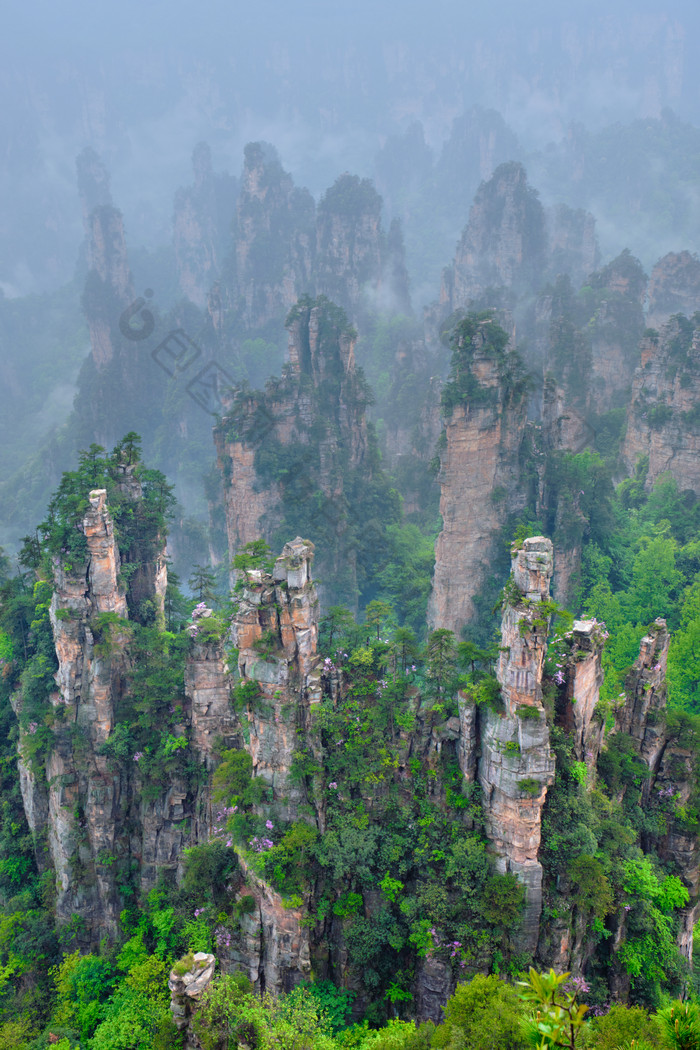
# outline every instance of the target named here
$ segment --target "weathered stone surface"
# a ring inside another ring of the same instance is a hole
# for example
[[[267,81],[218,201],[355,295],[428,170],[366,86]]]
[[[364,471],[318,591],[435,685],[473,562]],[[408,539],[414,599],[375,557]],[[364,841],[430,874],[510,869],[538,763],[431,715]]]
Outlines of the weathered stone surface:
[[[416,969],[415,990],[415,1001],[416,1019],[420,1021],[430,1020],[437,1024],[443,1020],[445,1002],[453,992],[455,983],[449,964],[433,955],[429,955],[420,959]]]
[[[289,779],[298,728],[309,727],[309,708],[321,699],[320,663],[316,653],[318,625],[318,601],[310,570],[314,548],[298,537],[286,545],[276,562],[272,576],[258,569],[247,572],[238,612],[232,625],[233,639],[239,650],[238,669],[242,680],[258,683],[259,697],[250,701],[244,714],[246,744],[253,761],[253,775],[261,777],[271,785],[280,815],[293,820],[302,795],[300,787]]]
[[[487,709],[481,720],[481,755],[477,774],[483,790],[486,832],[499,871],[515,873],[525,886],[525,905],[522,922],[516,938],[522,950],[533,952],[537,944],[542,901],[542,868],[537,858],[541,832],[541,815],[548,787],[553,782],[555,765],[549,742],[549,731],[542,703],[541,688],[549,615],[540,605],[548,600],[553,561],[551,541],[543,537],[525,539],[522,549],[513,554],[512,585],[507,589],[501,633],[501,649],[497,669],[504,707],[504,715]]]
[[[182,975],[173,969],[170,974],[168,985],[171,995],[170,1007],[174,1022],[183,1039],[183,1050],[201,1050],[201,1043],[192,1029],[192,1019],[198,1005],[197,1001],[212,980],[216,965],[216,957],[210,953],[196,952],[193,957],[192,967]]]
[[[472,341],[473,355],[469,367],[483,394],[476,404],[457,403],[445,421],[446,445],[440,456],[440,509],[443,525],[436,544],[436,561],[428,614],[430,625],[451,629],[459,637],[463,626],[473,619],[476,612],[473,600],[484,582],[492,555],[492,546],[506,514],[524,505],[518,456],[526,421],[526,405],[524,399],[510,397],[500,363],[479,330]],[[494,492],[501,498],[494,500]]]
[[[667,472],[675,479],[681,491],[688,489],[700,494],[700,415],[697,408],[700,403],[700,330],[690,323],[674,318],[657,334],[646,335],[641,344],[641,363],[634,375],[627,416],[627,428],[621,451],[629,472],[633,472],[639,459],[647,456],[646,486],[651,487],[660,475]]]
[[[214,766],[212,750],[214,739],[218,736],[223,738],[224,746],[230,746],[230,738],[236,733],[236,725],[230,702],[230,679],[222,644],[200,644],[195,643],[188,655],[185,672],[185,692],[190,701],[191,711],[192,745],[210,770]]]
[[[645,325],[642,305],[646,288],[646,277],[639,263],[626,251],[589,279],[594,288],[605,295],[587,326],[590,339],[590,372],[586,378],[588,386],[588,404],[599,413],[615,408],[627,402],[635,370],[639,363],[639,345]]]
[[[410,303],[400,227],[394,222],[387,237],[384,233],[381,222],[382,200],[370,181],[343,173],[321,199],[317,211],[315,282],[317,294],[324,294],[356,317],[371,303],[404,313],[410,313]]]
[[[536,192],[529,187],[525,170],[519,163],[509,162],[499,166],[488,181],[480,186],[471,209],[468,223],[458,245],[454,263],[449,279],[445,281],[441,297],[447,314],[459,308],[466,308],[489,288],[505,287],[519,291],[533,290],[533,281],[539,280],[545,267],[546,255],[546,234],[544,213]]]
[[[244,951],[236,961],[244,967],[256,990],[260,992],[268,991],[277,994],[290,991],[304,980],[308,979],[311,973],[308,926],[303,923],[306,910],[302,907],[290,907],[276,891],[256,875],[241,857],[240,863],[245,873],[249,891],[256,903],[256,909],[242,916],[241,924],[244,936]]]
[[[591,273],[596,270],[600,257],[596,233],[594,215],[582,209],[572,209],[562,203],[547,211],[547,220],[549,248],[549,268],[552,275],[568,274],[576,286],[582,284]]]
[[[360,470],[365,481],[375,473],[368,437],[364,396],[355,365],[354,350],[356,335],[341,312],[324,298],[300,301],[289,318],[289,365],[281,380],[269,380],[265,394],[241,395],[215,434],[219,465],[222,472],[229,550],[232,557],[246,544],[261,537],[270,540],[283,519],[285,486],[294,486],[294,501],[315,497],[321,503],[318,513],[324,516],[323,526],[331,531],[332,541],[323,548],[320,574],[336,585],[335,598],[354,606],[357,600],[356,546],[344,540],[349,524],[343,498],[350,477]],[[298,458],[300,449],[308,448],[308,460],[286,475],[284,483],[257,474],[258,454],[272,447],[287,450]],[[334,389],[333,399],[326,396],[329,389]]]
[[[310,289],[315,243],[315,204],[308,191],[295,187],[291,176],[284,171],[275,150],[265,143],[252,143],[245,147],[245,160],[233,226],[233,270],[222,284],[221,292],[226,312],[235,317],[247,328],[259,328],[272,320],[282,319],[299,296]],[[276,265],[260,267],[260,253],[269,252],[269,244],[274,244]]]
[[[665,734],[662,715],[666,705],[666,688],[665,677],[670,637],[664,619],[657,619],[650,633],[642,639],[639,656],[625,681],[625,695],[615,713],[616,730],[628,734],[636,742],[640,755],[652,771],[656,770],[665,745]]]
[[[566,731],[571,734],[575,756],[578,761],[584,761],[591,772],[595,770],[604,737],[604,724],[602,718],[594,718],[595,711],[604,677],[601,661],[602,651],[608,634],[605,628],[595,620],[578,620],[573,623],[566,665],[560,672],[565,681],[563,702],[559,706],[559,716]]]

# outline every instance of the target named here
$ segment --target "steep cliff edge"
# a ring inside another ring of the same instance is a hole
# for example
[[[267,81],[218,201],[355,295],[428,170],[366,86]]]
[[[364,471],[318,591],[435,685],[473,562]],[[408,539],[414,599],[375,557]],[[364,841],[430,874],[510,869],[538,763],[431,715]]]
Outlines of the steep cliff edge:
[[[440,510],[443,525],[436,544],[436,562],[428,618],[433,626],[449,628],[459,636],[463,626],[473,620],[476,612],[473,600],[487,576],[495,541],[508,514],[525,507],[527,478],[521,473],[520,456],[526,421],[526,384],[521,363],[516,354],[508,351],[508,335],[487,316],[471,315],[454,330],[452,372],[442,395],[446,439],[440,451]]]
[[[487,838],[496,858],[497,871],[516,874],[525,886],[525,902],[521,925],[516,936],[520,950],[533,953],[537,945],[542,904],[542,867],[538,860],[542,811],[548,788],[553,783],[555,763],[549,744],[549,729],[542,701],[542,678],[550,615],[549,585],[553,569],[552,543],[542,536],[524,540],[524,546],[513,555],[511,580],[506,588],[497,675],[504,707],[503,715],[488,708],[481,725],[481,753],[478,776],[484,795],[483,803]]]

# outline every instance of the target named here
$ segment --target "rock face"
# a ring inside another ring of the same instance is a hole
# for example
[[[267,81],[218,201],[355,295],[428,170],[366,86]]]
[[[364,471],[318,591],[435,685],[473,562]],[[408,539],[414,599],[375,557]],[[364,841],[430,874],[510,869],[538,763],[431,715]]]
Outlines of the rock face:
[[[221,284],[209,304],[215,328],[225,333],[225,329],[254,330],[282,321],[295,302],[303,295],[326,295],[357,319],[370,306],[407,313],[411,311],[401,229],[395,221],[386,233],[381,222],[382,200],[369,180],[347,174],[340,176],[319,201],[318,210],[309,191],[295,187],[291,176],[285,172],[273,147],[261,142],[246,146],[244,167],[234,221],[232,253],[222,271]]]
[[[300,295],[310,291],[315,242],[315,204],[308,191],[296,188],[290,175],[284,171],[274,148],[264,143],[252,143],[245,147],[244,167],[233,229],[233,253],[231,264],[223,276],[227,308],[245,329],[260,328],[270,321],[284,316]]]
[[[668,472],[676,481],[680,490],[690,489],[700,494],[700,329],[683,317],[675,317],[658,333],[648,333],[641,342],[641,362],[634,375],[631,398],[628,406],[626,435],[622,447],[623,459],[631,473],[641,458],[647,459],[646,484],[650,488],[661,474]]]
[[[443,525],[436,544],[436,562],[428,615],[431,625],[451,629],[459,637],[462,627],[475,617],[474,599],[486,577],[494,543],[507,514],[523,507],[526,502],[518,460],[525,427],[527,407],[523,389],[518,388],[518,360],[505,352],[506,334],[492,321],[466,321],[458,330],[453,369],[453,380],[445,390],[450,397],[445,412],[446,443],[440,454],[440,509]]]
[[[549,268],[552,275],[568,274],[575,286],[582,284],[590,274],[597,269],[600,259],[594,215],[582,209],[572,209],[560,203],[547,214],[549,233]]]
[[[594,620],[578,620],[573,623],[565,668],[561,669],[560,677],[565,679],[564,696],[558,706],[559,719],[565,730],[571,734],[576,760],[585,762],[590,771],[594,771],[604,738],[604,725],[602,720],[594,716],[604,677],[601,661],[601,657],[607,635],[605,628]]]
[[[548,787],[553,783],[555,764],[549,743],[549,731],[542,702],[542,677],[549,620],[549,585],[553,569],[552,542],[541,536],[525,540],[523,548],[513,554],[512,579],[507,588],[501,632],[501,649],[497,669],[505,713],[488,710],[481,726],[481,756],[478,769],[479,781],[483,790],[486,833],[500,873],[512,872],[524,883],[525,904],[521,926],[516,936],[520,949],[533,953],[537,945],[542,901],[542,868],[537,858],[540,841],[542,811]]]
[[[290,771],[298,730],[310,729],[310,708],[321,700],[321,686],[316,649],[318,622],[318,600],[310,572],[314,548],[298,537],[292,543],[286,544],[270,575],[260,570],[247,570],[239,610],[232,627],[234,641],[239,650],[238,667],[242,681],[257,685],[257,694],[248,702],[242,718],[247,749],[253,759],[253,774],[271,785],[278,810],[287,820],[294,819],[301,796],[300,789],[290,781]]]
[[[301,300],[289,316],[289,364],[281,380],[270,380],[264,393],[242,391],[215,433],[219,465],[222,472],[229,550],[232,557],[247,543],[262,537],[274,544],[282,531],[289,535],[290,524],[284,526],[288,497],[301,505],[309,520],[293,519],[309,534],[325,538],[319,575],[333,581],[336,596],[354,606],[357,600],[356,548],[347,536],[359,503],[348,494],[360,476],[365,484],[376,474],[365,416],[368,393],[355,368],[354,347],[356,336],[342,311],[323,298],[316,300]]]
[[[642,639],[639,656],[625,682],[625,702],[616,713],[616,729],[629,735],[634,742],[638,753],[648,767],[650,775],[642,787],[642,804],[646,811],[658,812],[661,832],[658,844],[660,856],[673,865],[690,893],[688,905],[682,909],[678,945],[692,969],[693,938],[692,933],[700,905],[700,843],[696,826],[685,817],[685,807],[691,797],[694,781],[693,754],[697,752],[695,733],[680,720],[676,721],[666,710],[666,688],[665,677],[670,637],[664,619],[657,619],[648,635]]]
[[[27,819],[35,838],[39,866],[45,869],[49,859],[56,878],[56,912],[60,923],[79,915],[84,924],[83,942],[87,947],[118,934],[120,913],[125,905],[123,884],[133,878],[145,893],[161,878],[175,880],[186,847],[208,839],[212,825],[208,787],[195,788],[182,776],[173,774],[160,791],[145,783],[131,754],[120,760],[105,748],[117,723],[123,721],[130,688],[132,626],[129,608],[142,608],[143,593],[162,597],[167,580],[163,550],[149,556],[138,573],[131,574],[128,594],[120,579],[121,558],[104,489],[90,492],[89,506],[80,525],[86,541],[87,560],[68,566],[57,559],[54,565],[54,591],[49,611],[58,666],[55,691],[50,695],[52,734],[50,746],[38,767],[19,758],[20,780]],[[238,738],[229,705],[227,671],[220,643],[192,644],[186,668],[185,701],[180,708],[182,720],[168,731],[189,739],[195,756],[211,769],[214,736],[230,747]],[[141,488],[133,473],[126,469],[119,488],[133,501],[133,517],[140,514]],[[31,727],[20,741],[20,757]],[[48,854],[44,853],[43,831],[47,833]],[[16,711],[20,711],[22,696],[16,696]]]
[[[643,300],[646,288],[646,277],[638,261],[626,250],[597,274],[592,275],[589,282],[594,292],[596,309],[587,326],[590,334],[590,374],[588,378],[588,400],[599,414],[627,402],[635,369],[639,362],[639,343],[644,330]]]
[[[700,309],[700,259],[686,250],[679,253],[669,253],[657,262],[653,269],[649,280],[648,295],[647,325],[651,328],[661,328],[675,313],[690,316]]]
[[[240,953],[236,953],[234,960],[248,976],[256,991],[261,993],[268,991],[276,995],[288,992],[311,976],[309,928],[303,921],[306,913],[303,907],[292,907],[274,890],[241,861],[250,893],[255,902],[255,910],[242,917],[243,938]]]
[[[362,296],[367,295],[369,302],[406,313],[410,312],[410,301],[403,252],[403,243],[398,223],[393,223],[387,238],[381,228],[382,200],[370,180],[347,174],[340,176],[319,202],[317,220],[316,289],[356,317],[366,305]]]
[[[83,297],[83,304],[89,329],[93,360],[98,369],[104,368],[119,352],[120,340],[117,329],[118,322],[122,313],[134,299],[132,279],[129,269],[122,214],[110,204],[96,206],[90,213],[87,220],[88,263],[90,267]]]
[[[94,618],[108,612],[126,621],[127,601],[117,581],[120,561],[104,489],[90,493],[90,507],[81,525],[88,547],[88,562],[69,573],[56,564],[56,587],[50,609],[58,666],[54,698],[55,741],[46,764],[49,818],[48,835],[57,888],[56,912],[60,920],[67,921],[73,913],[81,916],[90,928],[98,926],[115,936],[121,904],[110,863],[122,848],[124,810],[129,792],[119,773],[114,773],[100,752],[115,724],[115,711],[125,669],[126,626],[117,629],[108,647],[96,646]]]
[[[173,234],[177,270],[181,293],[198,306],[206,307],[208,291],[219,276],[231,223],[234,215],[237,195],[237,181],[229,175],[215,175],[212,168],[211,151],[206,143],[198,143],[193,153],[194,186],[178,190],[174,201]]]
[[[656,770],[665,742],[663,723],[660,713],[664,711],[666,703],[666,690],[665,677],[670,637],[664,620],[658,618],[651,633],[642,639],[639,656],[625,682],[625,701],[616,713],[616,730],[627,734],[635,741],[640,755],[652,771]]]
[[[197,1038],[192,1027],[192,1020],[197,1008],[199,999],[212,980],[216,965],[216,958],[211,953],[197,952],[192,957],[191,967],[182,974],[179,966],[171,971],[168,983],[168,987],[171,993],[171,1002],[170,1007],[174,1022],[183,1039],[183,1050],[201,1050],[201,1043]]]
[[[508,162],[499,166],[488,181],[480,185],[470,212],[469,220],[458,246],[452,270],[445,280],[441,299],[449,313],[459,308],[468,308],[473,301],[479,300],[487,289],[507,288],[519,293],[535,290],[546,264],[546,232],[544,212],[535,191],[528,185],[525,170],[520,163]]]

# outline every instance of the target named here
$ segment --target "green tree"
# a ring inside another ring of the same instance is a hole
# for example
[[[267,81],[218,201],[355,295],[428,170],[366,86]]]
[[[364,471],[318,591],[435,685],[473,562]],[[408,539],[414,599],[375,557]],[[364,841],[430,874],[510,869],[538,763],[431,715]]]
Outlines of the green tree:
[[[471,981],[459,985],[445,1007],[445,1021],[436,1028],[432,1041],[432,1047],[467,1050],[525,1050],[527,1043],[522,1033],[521,1024],[523,1012],[514,989],[497,976],[476,975]]]
[[[426,663],[427,675],[434,687],[438,697],[441,697],[454,681],[456,670],[456,664],[457,650],[454,633],[446,628],[439,628],[431,632],[426,647]]]
[[[216,576],[207,566],[195,565],[188,581],[189,587],[199,602],[206,602],[212,605],[216,605],[218,600],[215,591]]]

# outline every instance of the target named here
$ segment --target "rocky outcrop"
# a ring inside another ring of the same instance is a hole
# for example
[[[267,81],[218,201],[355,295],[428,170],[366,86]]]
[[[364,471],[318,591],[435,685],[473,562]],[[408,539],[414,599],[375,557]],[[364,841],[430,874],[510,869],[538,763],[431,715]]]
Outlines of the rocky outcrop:
[[[214,175],[210,147],[205,143],[199,143],[192,154],[194,185],[177,191],[174,202],[173,235],[178,279],[181,293],[201,308],[206,307],[209,290],[220,274],[224,255],[229,241],[231,224],[235,211],[237,192],[237,180],[227,174]]]
[[[589,770],[594,773],[603,742],[605,730],[604,721],[596,710],[604,677],[601,660],[603,649],[608,636],[605,627],[594,620],[575,620],[568,638],[568,649],[565,655],[565,660],[555,673],[555,681],[565,683],[557,705],[558,720],[572,740],[573,751],[577,761],[585,762]]]
[[[700,309],[700,261],[697,256],[687,251],[676,253],[670,252],[657,262],[651,273],[647,293],[647,325],[651,328],[660,329],[675,313],[690,316]]]
[[[495,540],[508,513],[523,508],[525,500],[519,456],[525,428],[527,407],[524,388],[518,384],[520,364],[515,355],[506,353],[507,336],[494,322],[471,317],[456,329],[452,374],[442,398],[445,409],[445,443],[440,452],[440,509],[443,525],[436,544],[436,562],[428,613],[431,625],[452,629],[457,635],[475,616],[474,598],[487,578]]]
[[[641,362],[634,375],[631,398],[628,405],[626,434],[622,447],[622,456],[631,473],[641,459],[645,461],[647,487],[651,487],[661,474],[668,473],[675,479],[681,491],[688,489],[700,494],[700,329],[692,322],[680,317],[675,317],[658,333],[648,331],[641,343]]]
[[[317,217],[315,282],[317,293],[325,295],[357,318],[369,305],[383,307],[386,311],[410,313],[410,302],[400,226],[395,220],[386,236],[381,227],[382,200],[370,180],[344,173],[319,201]]]
[[[122,214],[110,204],[95,207],[87,218],[88,272],[82,301],[89,330],[93,360],[98,370],[103,368],[119,353],[121,340],[118,330],[119,319],[134,299],[132,279],[129,267]]]
[[[219,739],[219,746],[230,748],[237,733],[237,727],[230,703],[231,683],[222,642],[199,643],[194,639],[187,660],[185,670],[185,693],[190,703],[191,732],[192,744],[200,758],[211,772],[215,765],[214,744]]]
[[[638,658],[626,679],[623,701],[616,710],[615,723],[616,730],[627,734],[635,741],[639,754],[652,771],[656,770],[665,745],[665,738],[662,715],[666,705],[666,688],[665,677],[670,637],[664,619],[656,619],[651,632],[642,639]]]
[[[597,240],[595,218],[591,213],[581,209],[572,209],[562,203],[547,212],[549,259],[548,265],[552,276],[567,274],[576,287],[583,283],[588,276],[597,269],[600,259],[600,254]]]
[[[233,226],[233,253],[222,276],[222,290],[227,311],[245,329],[260,328],[272,320],[280,321],[299,297],[310,290],[315,249],[315,204],[308,191],[295,187],[291,176],[284,170],[273,146],[259,142],[246,145],[241,185]]]
[[[115,936],[122,903],[110,865],[125,845],[120,839],[123,827],[126,787],[120,775],[111,770],[101,751],[115,724],[115,711],[125,669],[127,598],[118,583],[120,560],[104,489],[90,492],[90,507],[81,523],[88,550],[87,563],[66,571],[58,561],[55,568],[55,590],[50,609],[58,667],[56,678],[58,690],[52,697],[55,728],[53,745],[45,765],[48,788],[48,836],[57,889],[56,909],[59,919],[65,921],[75,914],[80,915],[90,930],[99,928]],[[109,639],[96,646],[95,618],[104,613],[113,614],[125,623],[108,628]]]
[[[354,349],[356,334],[341,310],[322,297],[317,300],[302,299],[289,315],[289,364],[280,380],[269,380],[264,392],[239,391],[230,411],[215,432],[219,465],[222,472],[229,550],[233,558],[245,544],[262,537],[271,542],[286,524],[290,501],[294,509],[293,523],[311,538],[324,538],[318,574],[329,582],[326,593],[355,607],[357,600],[357,551],[351,531],[361,509],[360,496],[348,497],[355,484],[371,482],[378,474],[364,414],[369,394],[355,367]]]
[[[546,232],[544,212],[537,194],[528,184],[524,168],[517,162],[508,162],[499,166],[488,181],[480,186],[471,209],[468,223],[460,240],[451,272],[446,278],[441,298],[447,314],[459,308],[467,308],[482,297],[487,289],[508,288],[519,294],[536,291],[546,264]]]
[[[641,640],[639,656],[625,681],[624,698],[615,715],[616,730],[628,734],[649,770],[649,776],[642,786],[642,803],[645,809],[656,813],[661,830],[656,842],[658,853],[678,874],[689,891],[690,898],[686,907],[680,909],[680,926],[677,938],[679,949],[692,968],[693,938],[692,933],[700,905],[700,839],[695,822],[687,817],[685,808],[695,791],[697,743],[696,733],[680,713],[667,712],[665,676],[670,638],[665,621],[657,618],[649,634]]]
[[[588,401],[597,413],[602,413],[627,402],[635,370],[639,363],[639,345],[644,329],[643,303],[646,287],[646,277],[639,263],[627,250],[603,269],[589,278],[589,286],[593,289],[595,310],[587,326],[590,342],[590,373],[587,377]]]
[[[246,973],[258,993],[267,991],[275,995],[288,992],[311,976],[309,925],[303,921],[308,916],[303,906],[293,906],[258,876],[241,859],[240,863],[245,874],[248,888],[245,892],[255,900],[255,908],[241,917],[241,948],[234,952],[232,961]]]
[[[202,994],[209,985],[214,975],[217,960],[213,954],[197,952],[176,965],[170,974],[168,985],[171,995],[170,1008],[176,1028],[181,1035],[183,1050],[201,1050],[202,1045],[193,1029],[192,1022]]]
[[[532,953],[537,945],[542,904],[542,867],[538,860],[541,830],[541,815],[548,787],[553,783],[555,764],[549,741],[549,731],[542,701],[542,678],[549,623],[549,585],[553,569],[552,542],[542,536],[524,540],[523,548],[513,553],[511,580],[506,587],[497,675],[504,707],[502,714],[488,708],[481,725],[481,755],[477,774],[482,788],[486,834],[499,871],[514,873],[525,887],[525,903],[521,925],[516,934],[519,949]]]
[[[233,639],[239,650],[238,669],[243,682],[256,685],[241,717],[247,749],[252,757],[254,776],[263,778],[272,788],[276,811],[286,819],[294,819],[302,795],[301,788],[289,779],[298,730],[310,730],[310,708],[321,700],[321,678],[316,649],[318,622],[318,601],[310,571],[313,558],[313,547],[298,537],[292,543],[286,544],[270,575],[259,569],[245,572],[239,609],[232,626]]]

